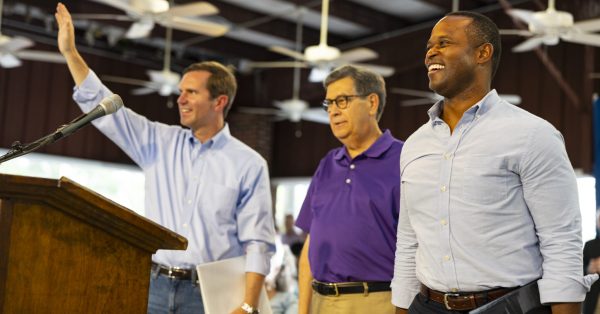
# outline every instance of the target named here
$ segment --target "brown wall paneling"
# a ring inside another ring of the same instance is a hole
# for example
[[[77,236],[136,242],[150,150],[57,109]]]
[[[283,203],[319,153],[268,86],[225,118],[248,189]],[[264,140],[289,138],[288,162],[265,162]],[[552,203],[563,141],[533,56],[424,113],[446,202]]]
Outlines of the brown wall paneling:
[[[15,141],[19,140],[23,143],[24,128],[27,127],[24,107],[26,106],[27,92],[24,87],[27,86],[28,80],[28,73],[27,69],[18,69],[4,69],[3,71],[11,72],[6,87],[4,101],[5,101],[4,105],[7,109],[3,118],[3,123],[2,125],[5,142],[2,146],[5,147],[9,147]]]
[[[47,134],[47,112],[52,108],[46,104],[48,103],[50,94],[48,89],[42,89],[38,90],[36,86],[44,86],[51,78],[51,72],[52,64],[38,62],[34,63],[31,63],[30,70],[31,83],[22,87],[22,92],[26,94],[28,99],[23,105],[27,123],[24,126],[24,133],[23,138],[29,139],[32,138],[39,138]]]

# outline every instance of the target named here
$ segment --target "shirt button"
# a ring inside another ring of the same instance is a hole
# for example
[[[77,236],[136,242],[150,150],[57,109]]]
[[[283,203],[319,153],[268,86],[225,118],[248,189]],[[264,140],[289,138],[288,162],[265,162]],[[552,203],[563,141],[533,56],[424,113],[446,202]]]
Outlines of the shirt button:
[[[448,255],[446,255],[443,257],[444,261],[449,261],[450,260],[450,256]]]
[[[351,179],[347,178],[345,181],[345,183],[350,184],[351,183]]]
[[[458,288],[453,288],[452,287],[451,292],[453,292],[455,293],[459,291]]]
[[[353,164],[351,164],[350,167],[350,169],[353,169],[351,170],[355,169],[355,165]]]
[[[188,200],[187,202],[188,206],[190,204],[192,204],[192,200]]]
[[[187,222],[186,224],[185,222],[183,225],[184,228],[187,228],[188,226]]]
[[[443,219],[440,221],[442,225],[447,225],[447,223],[446,219]]]
[[[447,153],[443,155],[444,159],[448,160],[450,158],[450,154],[447,154]]]
[[[447,189],[445,185],[443,186],[439,189],[443,192],[445,192]]]

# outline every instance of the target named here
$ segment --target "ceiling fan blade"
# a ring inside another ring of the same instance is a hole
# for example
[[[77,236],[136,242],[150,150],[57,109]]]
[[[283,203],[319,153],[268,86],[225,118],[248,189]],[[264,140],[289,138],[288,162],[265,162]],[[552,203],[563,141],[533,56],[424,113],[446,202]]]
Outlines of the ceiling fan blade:
[[[350,63],[356,62],[366,61],[378,58],[378,53],[371,49],[363,47],[351,49],[343,52],[341,54],[337,59],[337,60]]]
[[[305,61],[306,60],[304,55],[303,54],[291,49],[285,47],[277,46],[273,46],[269,47],[269,51],[270,50],[277,53],[296,59],[301,61]]]
[[[22,64],[20,60],[13,55],[8,53],[1,53],[0,56],[0,66],[3,68],[12,68],[20,66]]]
[[[399,104],[404,107],[408,107],[424,105],[432,105],[437,101],[427,98],[424,98],[420,99],[415,99],[403,101]]]
[[[564,41],[581,44],[593,46],[600,47],[600,35],[597,34],[581,33],[572,32],[567,35],[561,37]]]
[[[532,50],[543,44],[544,40],[544,36],[536,36],[528,39],[516,46],[512,48],[513,53],[514,52],[523,52]]]
[[[499,29],[500,35],[514,35],[526,37],[527,37],[535,35],[531,32],[527,30],[519,29],[501,29],[500,31]]]
[[[370,64],[356,63],[352,63],[355,65],[363,67],[368,69],[374,72],[379,74],[384,77],[388,77],[393,75],[395,73],[395,69],[392,67],[380,65]]]
[[[442,98],[442,97],[435,93],[426,91],[417,90],[402,88],[391,88],[390,91],[392,93],[407,95],[411,96],[427,98],[431,101],[436,101]]]
[[[158,22],[162,25],[166,27],[172,27],[176,29],[185,31],[204,35],[212,37],[218,37],[223,35],[229,31],[229,26],[200,19],[183,17],[173,16],[166,20]]]
[[[297,68],[295,67],[302,68],[307,68],[308,66],[305,62],[291,61],[273,61],[271,62],[247,62],[246,65],[250,68]]]
[[[133,95],[141,96],[142,95],[148,95],[157,92],[157,90],[153,88],[147,87],[140,87],[142,88],[137,88],[132,90],[131,93]]]
[[[72,18],[75,20],[91,20],[89,19],[98,20],[106,20],[127,21],[133,21],[134,19],[127,15],[117,14],[72,14]]]
[[[302,120],[303,120],[324,124],[329,124],[329,115],[323,109],[317,108],[309,108],[302,112],[302,117],[301,115]]]
[[[132,24],[129,29],[125,35],[125,37],[131,39],[144,38],[148,36],[152,30],[154,26],[154,22],[152,20],[148,19],[144,19],[139,21]]]
[[[175,86],[177,86],[180,80],[180,75],[177,73],[173,72],[169,70],[165,71],[166,70],[147,70],[146,72],[149,76],[151,81],[156,83],[163,84],[167,84]]]
[[[331,71],[331,69],[326,68],[322,68],[314,67],[309,74],[309,81],[314,83],[317,82],[322,82],[328,76]]]
[[[581,21],[574,23],[574,27],[582,31],[589,32],[595,32],[600,31],[600,18],[595,18],[597,19],[593,19]]]
[[[126,12],[137,16],[141,16],[144,12],[131,5],[129,5],[129,1],[115,0],[92,0],[92,1],[108,5]]]
[[[133,85],[147,87],[151,87],[153,86],[153,82],[136,79],[121,77],[107,75],[103,75],[102,78],[103,81],[118,83]]]
[[[47,51],[27,50],[21,50],[14,53],[18,58],[27,60],[47,62],[58,63],[66,63],[64,56],[59,53],[51,52]]]
[[[34,45],[33,41],[25,37],[19,36],[14,36],[16,37],[9,38],[9,40],[0,46],[0,50],[10,52],[15,52],[23,49],[28,48]]]
[[[175,16],[180,16],[182,17],[186,16],[190,16],[213,15],[219,13],[218,8],[211,4],[207,2],[195,2],[191,3],[173,6],[167,12],[163,13],[168,15]]]
[[[514,105],[520,105],[522,100],[520,96],[515,94],[499,94],[499,97],[508,102]]]
[[[526,23],[527,24],[538,24],[537,20],[535,20],[534,15],[534,11],[519,9],[510,9],[506,11],[507,14],[514,18]]]

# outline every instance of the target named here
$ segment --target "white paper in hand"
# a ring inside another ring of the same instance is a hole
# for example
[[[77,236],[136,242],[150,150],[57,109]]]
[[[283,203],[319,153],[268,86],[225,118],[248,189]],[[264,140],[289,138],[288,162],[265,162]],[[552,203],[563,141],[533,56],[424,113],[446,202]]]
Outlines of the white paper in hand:
[[[206,314],[228,314],[240,306],[243,302],[245,290],[245,256],[229,259],[203,264],[197,265],[197,269],[201,293]],[[261,291],[259,302],[259,310],[261,314],[272,314],[265,288],[263,287]]]

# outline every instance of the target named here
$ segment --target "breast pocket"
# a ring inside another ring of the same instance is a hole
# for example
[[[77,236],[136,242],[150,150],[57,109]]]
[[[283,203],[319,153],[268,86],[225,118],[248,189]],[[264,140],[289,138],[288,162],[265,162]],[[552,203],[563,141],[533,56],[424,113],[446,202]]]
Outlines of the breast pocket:
[[[499,157],[479,156],[473,156],[466,161],[461,173],[460,179],[462,182],[462,196],[465,201],[480,204],[492,204],[506,200],[508,193],[508,176],[510,175],[505,160]]]
[[[206,216],[214,218],[217,223],[230,223],[235,220],[235,212],[238,195],[238,190],[227,186],[212,183],[205,187],[203,191],[204,195],[201,195],[202,203],[201,210],[205,211],[208,215]]]

